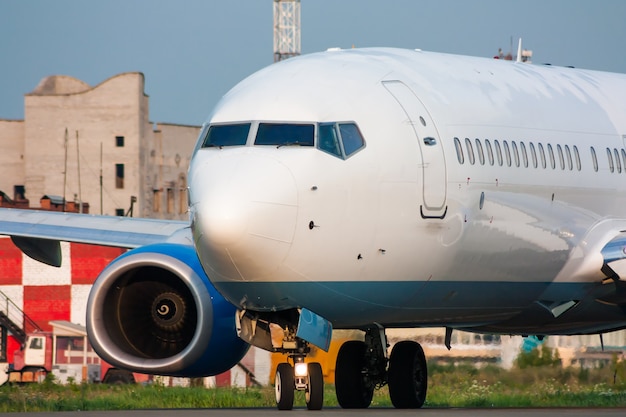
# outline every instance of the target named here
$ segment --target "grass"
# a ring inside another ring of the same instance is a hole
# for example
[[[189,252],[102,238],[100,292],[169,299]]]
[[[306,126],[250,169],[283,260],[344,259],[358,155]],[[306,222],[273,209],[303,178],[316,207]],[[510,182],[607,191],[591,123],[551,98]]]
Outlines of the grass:
[[[546,367],[506,370],[495,367],[476,368],[469,366],[441,366],[430,364],[430,378],[426,407],[626,407],[626,381],[622,381],[611,368],[588,370],[554,367]],[[166,387],[158,385],[126,385],[80,384],[59,385],[48,379],[44,384],[21,386],[0,386],[0,412],[27,412],[50,411],[156,409],[163,408],[222,408],[275,407],[273,387],[253,388],[201,388]],[[384,388],[375,392],[372,407],[391,407],[388,391]],[[324,407],[336,407],[337,403],[333,386],[326,385]],[[295,407],[305,407],[303,393],[297,392]]]

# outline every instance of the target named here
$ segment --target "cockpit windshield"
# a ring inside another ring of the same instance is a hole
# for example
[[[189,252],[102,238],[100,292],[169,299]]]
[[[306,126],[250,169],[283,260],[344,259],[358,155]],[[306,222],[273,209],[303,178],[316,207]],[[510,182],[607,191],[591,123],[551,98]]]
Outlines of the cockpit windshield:
[[[309,123],[279,122],[240,122],[209,125],[201,134],[202,139],[200,143],[202,148],[220,148],[234,146],[273,146],[277,148],[292,146],[311,147],[315,146],[320,150],[341,159],[347,159],[357,152],[365,147],[365,141],[357,125],[352,121],[338,122]],[[255,140],[248,142],[249,135]]]
[[[264,145],[287,146],[293,145],[306,146],[313,146],[314,142],[315,124],[309,124],[275,123],[259,123],[254,145]]]
[[[250,129],[251,123],[242,123],[240,124],[232,124],[214,125],[210,126],[202,145],[203,148],[210,147],[239,146],[245,146]]]

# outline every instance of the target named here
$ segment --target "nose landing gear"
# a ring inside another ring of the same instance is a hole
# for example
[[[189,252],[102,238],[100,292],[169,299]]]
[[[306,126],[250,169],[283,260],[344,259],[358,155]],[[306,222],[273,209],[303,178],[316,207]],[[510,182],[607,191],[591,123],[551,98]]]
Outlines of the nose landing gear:
[[[321,365],[317,362],[309,363],[304,363],[305,355],[291,355],[290,358],[294,361],[294,366],[288,363],[280,363],[277,368],[275,379],[275,392],[277,408],[280,410],[292,410],[294,401],[294,391],[304,391],[306,404],[309,410],[321,410],[323,405],[324,389],[324,385],[322,369]]]
[[[290,362],[278,364],[275,377],[275,397],[278,410],[292,410],[294,401],[294,391],[304,391],[307,408],[311,410],[319,410],[323,407],[324,385],[322,367],[318,362],[306,363],[305,359],[310,350],[310,343],[325,351],[329,349],[332,330],[332,324],[306,308],[274,312],[252,312],[240,309],[236,316],[236,323],[239,337],[250,344],[271,352],[276,352],[287,354]]]

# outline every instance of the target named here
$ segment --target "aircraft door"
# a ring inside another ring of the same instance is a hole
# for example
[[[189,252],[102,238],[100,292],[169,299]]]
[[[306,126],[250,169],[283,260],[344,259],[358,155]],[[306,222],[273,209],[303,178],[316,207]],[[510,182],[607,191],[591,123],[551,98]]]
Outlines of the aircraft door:
[[[408,118],[408,122],[411,126],[417,139],[422,157],[423,194],[423,203],[420,207],[420,213],[423,218],[436,218],[443,219],[447,211],[446,199],[447,189],[447,184],[444,152],[437,129],[425,106],[408,86],[400,81],[394,80],[392,81],[383,81],[383,85],[396,100]]]

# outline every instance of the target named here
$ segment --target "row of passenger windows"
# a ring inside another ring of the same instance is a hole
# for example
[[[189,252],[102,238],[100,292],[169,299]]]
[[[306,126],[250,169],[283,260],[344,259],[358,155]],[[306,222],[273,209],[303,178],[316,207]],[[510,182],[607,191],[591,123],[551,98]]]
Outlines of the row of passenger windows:
[[[365,142],[356,124],[352,122],[332,122],[315,124],[303,123],[259,123],[254,125],[250,123],[224,124],[211,125],[202,141],[202,148],[233,146],[245,146],[248,142],[248,137],[255,128],[253,145],[258,146],[269,145],[278,147],[289,146],[314,146],[317,131],[317,148],[344,160],[365,146]]]
[[[561,170],[576,170],[581,171],[582,167],[580,155],[577,146],[546,144],[529,142],[527,146],[523,141],[518,142],[514,141],[484,140],[477,139],[473,141],[468,138],[464,140],[464,146],[459,138],[455,137],[454,140],[458,162],[464,164],[467,156],[468,162],[472,165],[479,163],[483,165],[487,164],[491,165],[525,167],[557,169],[558,166]],[[622,150],[606,148],[609,172],[626,172],[626,150]],[[595,148],[590,146],[591,157],[594,171],[599,171],[598,159]]]

